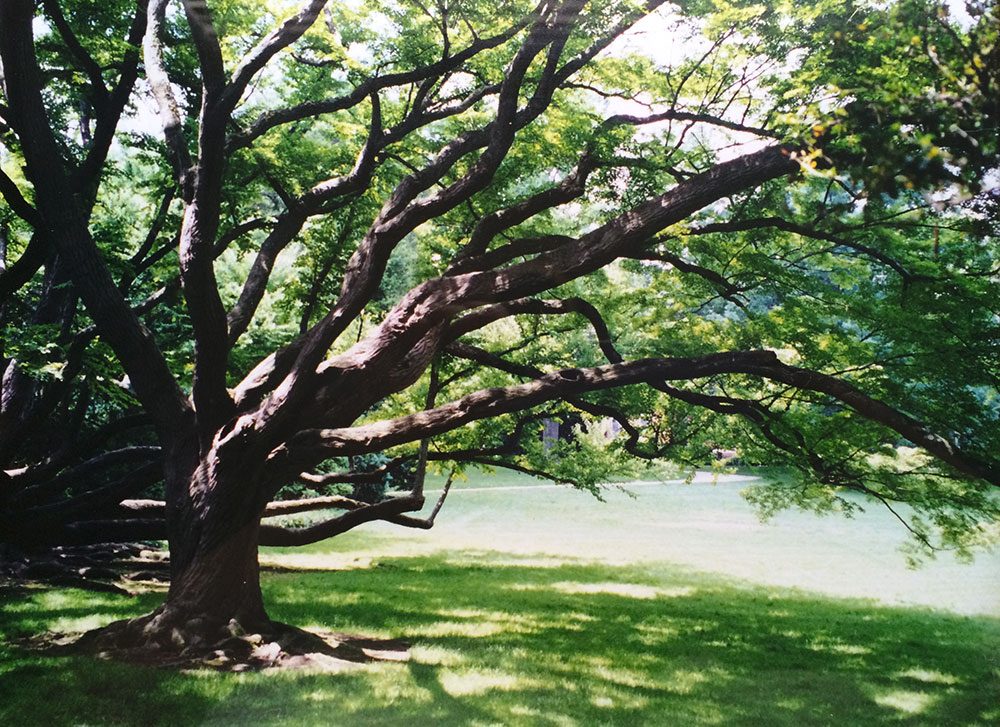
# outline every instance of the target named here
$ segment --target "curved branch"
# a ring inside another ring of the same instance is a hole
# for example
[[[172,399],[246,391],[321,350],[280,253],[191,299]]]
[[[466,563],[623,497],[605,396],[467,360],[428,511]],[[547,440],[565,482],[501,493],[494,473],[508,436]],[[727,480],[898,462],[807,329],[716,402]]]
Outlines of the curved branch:
[[[340,534],[361,524],[378,520],[389,520],[406,512],[418,511],[423,505],[424,497],[401,497],[387,500],[381,502],[352,510],[338,517],[303,528],[283,528],[278,526],[264,525],[260,527],[259,541],[260,545],[277,546],[298,546],[320,541]]]
[[[586,318],[594,329],[600,347],[606,358],[613,363],[621,362],[623,358],[614,346],[606,323],[598,310],[590,303],[578,296],[565,299],[547,300],[523,298],[483,308],[470,313],[454,322],[445,332],[442,342],[445,346],[466,334],[503,318],[518,314],[551,315],[560,315],[576,313]]]
[[[188,200],[190,194],[188,174],[191,166],[191,158],[183,131],[183,121],[178,103],[163,61],[162,35],[166,8],[170,0],[150,0],[146,31],[143,37],[143,54],[146,76],[158,106],[158,111],[175,176],[181,188],[183,197]]]
[[[362,102],[374,93],[387,88],[405,85],[436,77],[456,69],[463,63],[481,52],[498,46],[509,40],[527,25],[529,18],[490,38],[478,39],[462,51],[445,59],[414,70],[370,78],[360,84],[349,94],[338,98],[311,102],[292,107],[264,113],[243,132],[232,136],[227,145],[227,151],[231,152],[249,146],[256,139],[275,127],[303,119],[350,108]]]
[[[372,117],[367,141],[358,156],[353,168],[347,175],[320,183],[292,202],[293,206],[281,218],[261,245],[238,299],[227,315],[230,345],[234,344],[247,328],[264,294],[271,270],[278,254],[294,239],[310,215],[318,211],[325,203],[334,198],[359,193],[370,180],[375,169],[376,155],[384,146],[385,142],[382,127],[381,108],[377,94],[372,94]]]
[[[0,301],[4,301],[9,296],[24,286],[45,263],[49,251],[42,235],[37,232],[32,235],[26,248],[19,258],[8,267],[0,272]]]
[[[609,417],[617,421],[629,437],[623,445],[626,451],[635,457],[646,460],[654,460],[663,456],[674,445],[670,444],[652,451],[645,451],[639,447],[640,432],[621,412],[608,406],[593,403],[576,396],[565,396],[562,401],[579,410],[597,417]],[[518,376],[530,379],[537,379],[545,375],[544,371],[535,367],[510,362],[494,354],[477,347],[456,342],[447,346],[445,351],[454,356],[465,359]],[[490,451],[486,450],[472,451],[474,455],[512,454],[508,448],[501,451]],[[521,425],[531,418],[518,423],[515,433],[519,432]],[[662,390],[662,384],[652,384],[655,388]],[[613,355],[618,356],[617,351],[612,348]]]
[[[41,223],[37,211],[23,196],[16,183],[0,168],[0,194],[5,202],[16,215],[33,227],[38,227]]]
[[[721,297],[746,310],[746,304],[737,297],[744,289],[732,283],[717,271],[687,261],[678,255],[664,250],[654,251],[642,249],[628,255],[631,259],[663,262],[668,264],[682,273],[696,275],[702,278],[712,286]]]
[[[295,371],[243,423],[289,430],[298,423],[326,422],[327,413],[336,409],[343,417],[346,411],[341,405],[350,400],[361,412],[373,403],[361,382],[380,375],[392,391],[411,383],[430,359],[442,333],[442,326],[459,312],[490,302],[499,302],[535,294],[604,266],[652,235],[718,199],[799,168],[791,152],[783,147],[771,147],[721,164],[624,213],[578,239],[568,241],[556,249],[507,268],[437,278],[413,288],[368,337],[351,350],[325,363],[316,375],[322,377],[322,387],[307,387],[303,373],[317,370],[306,366],[322,343],[323,324],[342,326],[335,316],[347,309],[339,308],[313,331],[299,352],[293,347],[278,353],[298,360],[284,371]],[[284,373],[275,359],[264,362],[241,383],[237,398],[248,399],[256,389]],[[296,394],[309,390],[309,399],[296,399]],[[283,408],[283,416],[271,416],[277,406]],[[285,406],[293,398],[299,405]]]
[[[719,374],[748,374],[788,384],[799,389],[824,393],[849,406],[862,416],[895,431],[961,472],[1000,486],[1000,467],[961,450],[953,443],[911,417],[865,394],[848,382],[832,376],[782,364],[771,351],[736,351],[695,357],[646,359],[584,369],[567,369],[548,374],[525,384],[479,391],[437,408],[365,426],[345,429],[305,430],[291,438],[287,445],[272,451],[270,464],[280,467],[300,456],[311,458],[357,454],[383,449],[449,431],[472,421],[525,409],[553,399],[632,384],[701,378]]]
[[[300,38],[312,25],[326,4],[327,0],[310,0],[301,7],[300,11],[286,20],[247,54],[233,73],[227,87],[228,104],[235,106],[250,80],[274,55]]]
[[[82,45],[67,21],[58,2],[54,0],[43,0],[43,6],[53,23],[66,46],[79,62],[90,82],[98,106],[104,106],[108,100],[108,91],[104,82],[102,70],[93,58]]]
[[[906,282],[925,276],[917,276],[911,273],[897,260],[869,246],[839,236],[785,220],[778,217],[767,217],[754,219],[710,224],[688,230],[690,234],[706,234],[732,232],[769,228],[776,229],[827,242],[858,251],[896,271]]]
[[[518,240],[490,253],[485,253],[490,242],[497,234],[526,220],[544,210],[568,203],[584,193],[587,179],[594,170],[607,164],[597,161],[592,142],[574,168],[558,185],[542,191],[520,202],[487,215],[478,222],[466,246],[462,249],[449,269],[450,274],[487,269],[504,263],[518,256],[543,251],[547,238],[530,238]],[[676,111],[669,111],[646,116],[616,115],[604,120],[594,132],[595,137],[604,130],[624,125],[637,126],[660,122],[664,120],[700,116]],[[611,162],[615,166],[638,161],[629,159]]]

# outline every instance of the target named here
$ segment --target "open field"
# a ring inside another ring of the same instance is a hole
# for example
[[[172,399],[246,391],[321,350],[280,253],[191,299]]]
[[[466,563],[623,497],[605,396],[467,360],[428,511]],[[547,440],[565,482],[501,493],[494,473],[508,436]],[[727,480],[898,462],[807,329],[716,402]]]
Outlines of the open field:
[[[622,564],[665,562],[765,585],[797,588],[826,595],[876,599],[884,604],[929,606],[964,614],[1000,615],[1000,552],[979,554],[972,564],[959,563],[951,553],[943,553],[911,570],[900,547],[908,540],[905,529],[885,508],[873,503],[852,518],[788,511],[763,524],[738,492],[753,481],[749,476],[699,474],[691,485],[679,481],[626,483],[623,491],[608,487],[602,503],[588,493],[510,473],[493,476],[479,476],[454,488],[431,531],[408,530],[382,523],[367,526],[330,541],[298,549],[265,549],[266,554],[280,554],[282,561],[312,566],[343,554],[341,563],[395,555],[428,555],[442,549],[474,553],[489,552]],[[436,494],[433,480],[428,483],[428,511]]]
[[[264,561],[296,567],[266,572],[263,584],[273,617],[308,627],[407,639],[413,644],[410,661],[350,667],[337,674],[171,672],[78,658],[43,658],[10,642],[20,636],[45,630],[76,631],[150,610],[163,595],[152,592],[133,598],[61,589],[7,589],[0,593],[0,722],[4,727],[106,725],[392,725],[493,727],[685,726],[698,725],[989,727],[1000,721],[1000,621],[997,617],[997,558],[986,555],[970,568],[939,559],[920,571],[908,571],[895,547],[904,536],[875,510],[852,521],[790,513],[762,526],[735,495],[741,483],[635,486],[637,499],[610,493],[604,505],[585,494],[511,479],[469,483],[454,493],[431,533],[373,527],[291,554],[268,548]],[[938,609],[891,606],[856,597],[928,604]]]

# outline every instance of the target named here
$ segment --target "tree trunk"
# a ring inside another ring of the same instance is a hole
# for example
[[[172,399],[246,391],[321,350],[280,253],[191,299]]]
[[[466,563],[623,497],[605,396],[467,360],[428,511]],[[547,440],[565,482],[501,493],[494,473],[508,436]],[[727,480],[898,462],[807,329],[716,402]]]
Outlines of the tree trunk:
[[[261,595],[257,551],[259,522],[251,522],[220,540],[213,536],[211,545],[199,546],[190,562],[180,567],[172,567],[171,585],[164,608],[185,617],[201,619],[208,623],[223,626],[234,620],[245,629],[254,630],[269,623]]]
[[[142,649],[165,650],[194,655],[218,649],[231,650],[234,640],[248,634],[265,634],[278,628],[267,616],[261,594],[257,553],[260,511],[254,504],[252,482],[235,480],[232,475],[222,482],[219,478],[219,468],[207,466],[204,461],[193,474],[183,478],[179,471],[167,472],[168,520],[171,566],[171,581],[166,601],[152,613],[129,621],[118,622],[85,637],[84,642],[101,650]]]
[[[182,467],[183,457],[169,460],[176,464],[167,471],[171,566],[171,582],[166,601],[152,613],[130,620],[116,622],[81,637],[74,649],[102,653],[128,660],[175,666],[209,666],[234,669],[271,667],[292,658],[292,664],[308,665],[319,654],[345,661],[360,662],[372,659],[366,647],[396,651],[407,646],[401,642],[374,642],[338,634],[334,640],[271,620],[265,611],[260,586],[258,556],[259,521],[267,498],[255,498],[263,489],[251,473],[257,470],[247,457],[227,457],[228,468],[209,454],[190,477],[173,477]]]

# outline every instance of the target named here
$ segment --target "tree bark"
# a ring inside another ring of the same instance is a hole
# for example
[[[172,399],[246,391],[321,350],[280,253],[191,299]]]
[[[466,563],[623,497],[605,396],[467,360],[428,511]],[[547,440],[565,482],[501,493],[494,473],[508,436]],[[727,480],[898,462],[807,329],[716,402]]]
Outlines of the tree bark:
[[[260,586],[258,556],[258,523],[253,521],[220,539],[213,537],[210,542],[199,546],[189,562],[173,567],[170,587],[165,607],[169,611],[173,611],[189,620],[200,619],[212,625],[222,627],[234,620],[247,630],[258,630],[269,623],[263,604]]]
[[[221,478],[210,456],[203,459],[193,473],[184,478],[181,465],[173,472],[168,471],[168,538],[170,545],[170,585],[166,601],[152,613],[133,620],[117,622],[86,636],[81,643],[81,647],[115,651],[140,649],[169,651],[189,656],[202,656],[216,650],[232,651],[233,640],[248,634],[266,634],[287,628],[271,622],[264,608],[260,587],[258,549],[260,508],[250,505],[242,482]],[[248,648],[245,642],[236,650]]]

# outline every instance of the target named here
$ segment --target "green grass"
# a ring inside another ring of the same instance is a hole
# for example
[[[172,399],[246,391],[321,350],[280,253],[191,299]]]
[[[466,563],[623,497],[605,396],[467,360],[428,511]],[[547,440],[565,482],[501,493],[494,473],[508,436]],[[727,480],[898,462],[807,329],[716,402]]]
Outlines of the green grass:
[[[373,523],[331,540],[302,548],[264,549],[264,555],[312,568],[333,562],[342,567],[390,556],[432,555],[443,550],[490,553],[502,552],[559,561],[568,558],[619,565],[670,563],[764,585],[799,588],[824,595],[876,599],[887,605],[923,605],[959,613],[1000,616],[1000,552],[981,553],[972,565],[957,562],[951,553],[943,553],[917,570],[910,569],[899,547],[909,538],[905,529],[883,506],[867,504],[854,518],[788,511],[763,524],[739,493],[748,480],[701,481],[694,483],[642,483],[631,487],[632,497],[616,489],[606,490],[604,503],[587,493],[506,472],[496,477],[477,476],[452,492],[431,531],[409,530],[382,523]],[[441,479],[428,481],[428,490],[440,486]],[[429,490],[427,510],[437,495]]]
[[[1000,622],[994,619],[962,617],[929,610],[879,607],[864,601],[808,597],[798,592],[752,587],[663,565],[626,567],[581,563],[541,566],[538,560],[444,552],[428,557],[395,558],[353,570],[268,573],[264,582],[273,617],[300,624],[387,637],[404,636],[414,644],[410,663],[379,663],[335,674],[258,674],[175,673],[79,658],[44,658],[5,643],[0,650],[0,724],[7,725],[375,725],[562,726],[607,725],[835,725],[839,727],[993,725],[1000,719]],[[37,590],[4,599],[0,614],[1,640],[51,627],[73,630],[152,608],[156,594],[136,599],[66,590]]]
[[[409,663],[376,663],[334,674],[171,672],[77,657],[43,657],[16,644],[17,638],[50,630],[78,631],[151,610],[163,594],[132,598],[62,589],[0,590],[0,724],[5,727],[139,725],[277,725],[462,727],[721,726],[984,727],[1000,724],[1000,621],[997,607],[998,557],[985,555],[971,568],[943,558],[918,571],[908,571],[896,549],[904,533],[876,509],[853,521],[792,513],[761,525],[737,495],[741,483],[636,486],[634,499],[612,490],[603,504],[584,494],[509,475],[501,481],[474,479],[455,492],[430,533],[369,526],[303,550],[264,549],[263,560],[300,568],[265,572],[263,584],[272,617],[298,625],[374,636],[407,638],[413,645]]]

